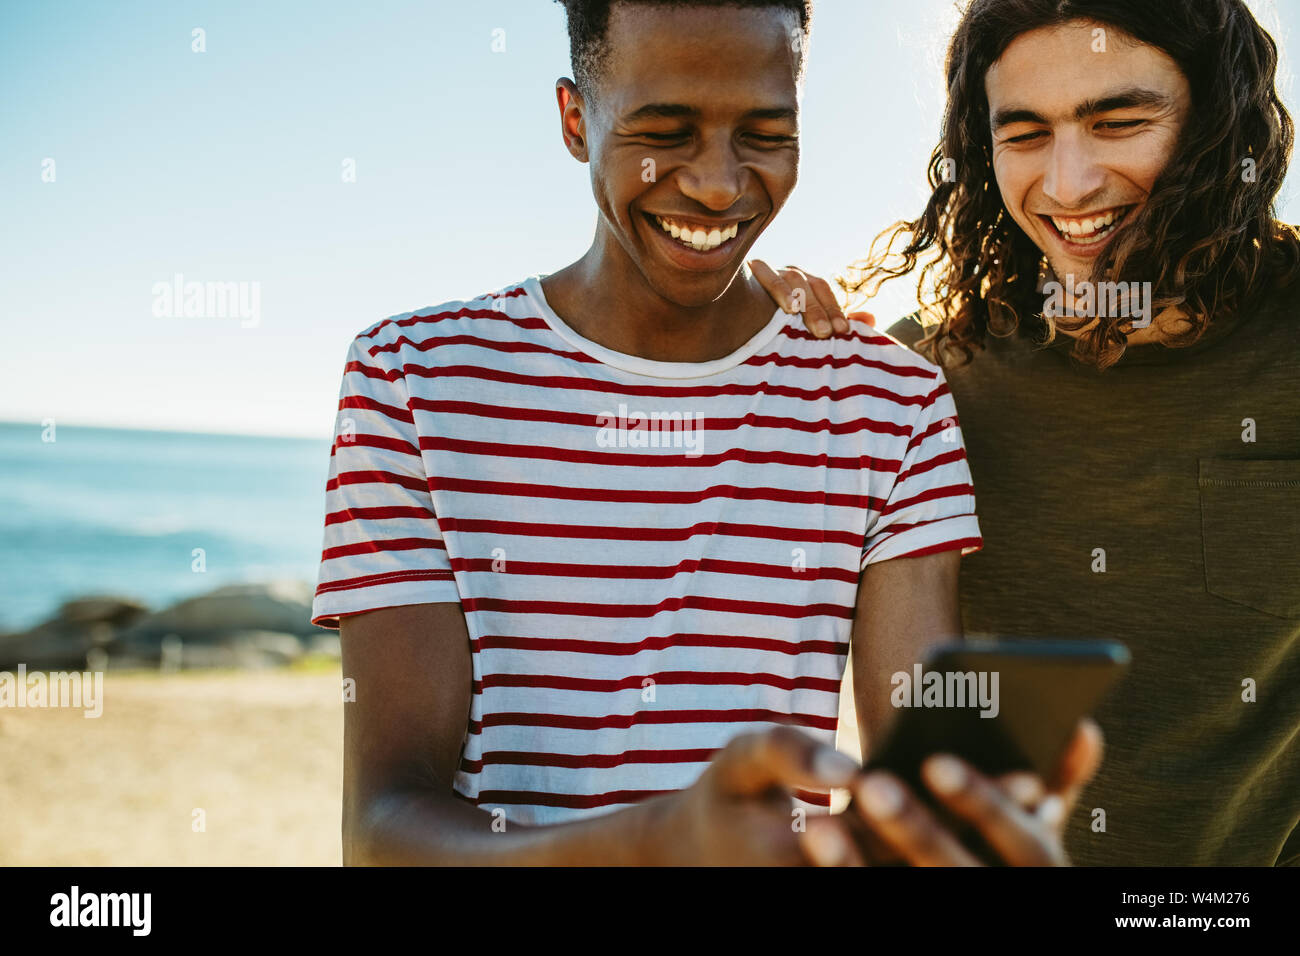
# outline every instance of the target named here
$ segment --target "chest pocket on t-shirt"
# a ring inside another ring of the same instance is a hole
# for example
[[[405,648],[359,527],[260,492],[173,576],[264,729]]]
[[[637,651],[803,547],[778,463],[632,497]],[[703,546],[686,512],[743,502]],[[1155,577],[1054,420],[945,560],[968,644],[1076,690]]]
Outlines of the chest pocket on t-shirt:
[[[1199,487],[1206,585],[1211,594],[1282,618],[1300,618],[1300,460],[1255,461],[1218,459],[1199,460]]]

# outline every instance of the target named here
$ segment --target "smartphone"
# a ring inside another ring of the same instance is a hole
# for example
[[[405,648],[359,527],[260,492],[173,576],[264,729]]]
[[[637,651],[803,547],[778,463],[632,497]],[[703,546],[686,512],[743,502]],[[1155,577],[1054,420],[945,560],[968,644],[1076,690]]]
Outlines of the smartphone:
[[[937,648],[909,674],[895,674],[891,699],[900,713],[880,746],[872,750],[867,769],[887,769],[908,784],[919,796],[928,797],[930,790],[921,783],[919,772],[923,760],[937,752],[954,753],[985,774],[994,776],[1016,770],[1032,770],[1050,784],[1054,770],[1080,719],[1088,714],[1125,669],[1131,656],[1123,643],[1106,640],[1016,640],[969,641]]]
[[[1080,719],[1090,713],[1105,692],[1125,670],[1131,656],[1123,643],[1105,640],[977,640],[935,648],[910,674],[894,674],[892,700],[900,714],[866,763],[866,769],[885,769],[902,779],[956,837],[986,864],[999,865],[1000,857],[972,827],[943,806],[920,778],[920,766],[928,756],[941,752],[955,754],[989,777],[1020,770],[1034,771],[1051,787],[1056,767]],[[886,855],[881,861],[885,865],[898,865]]]

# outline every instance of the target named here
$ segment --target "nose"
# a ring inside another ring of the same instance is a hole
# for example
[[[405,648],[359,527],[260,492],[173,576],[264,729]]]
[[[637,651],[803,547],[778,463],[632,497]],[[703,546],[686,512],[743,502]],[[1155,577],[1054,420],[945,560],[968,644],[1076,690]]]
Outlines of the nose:
[[[1045,194],[1058,204],[1068,209],[1078,209],[1087,198],[1101,189],[1105,181],[1104,171],[1094,155],[1088,137],[1075,130],[1067,130],[1053,135],[1042,187]]]
[[[723,130],[716,135],[704,141],[689,163],[682,168],[677,177],[678,187],[684,195],[714,212],[723,212],[731,208],[743,193],[745,172],[737,156],[729,135]]]

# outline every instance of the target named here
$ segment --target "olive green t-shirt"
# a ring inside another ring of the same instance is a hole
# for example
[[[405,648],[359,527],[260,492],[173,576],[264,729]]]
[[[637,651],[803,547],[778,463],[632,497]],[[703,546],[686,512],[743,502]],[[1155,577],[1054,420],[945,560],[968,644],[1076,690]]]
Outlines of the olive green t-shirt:
[[[1027,337],[995,338],[965,366],[947,368],[973,477],[985,548],[962,563],[962,605],[967,635],[1119,639],[1132,650],[1132,666],[1094,714],[1106,735],[1105,761],[1067,825],[1066,848],[1080,865],[1269,865],[1300,862],[1300,288],[1293,287],[1235,321],[1215,323],[1200,343],[1188,348],[1134,347],[1105,373],[1072,362],[1068,335],[1045,347]],[[920,327],[909,316],[888,331],[910,346],[920,338]]]

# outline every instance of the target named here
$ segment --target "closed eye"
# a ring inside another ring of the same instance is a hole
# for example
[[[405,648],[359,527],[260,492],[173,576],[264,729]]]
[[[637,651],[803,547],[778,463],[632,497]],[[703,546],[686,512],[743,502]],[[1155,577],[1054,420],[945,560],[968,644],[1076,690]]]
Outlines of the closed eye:
[[[1003,142],[1012,143],[1018,143],[1027,142],[1046,134],[1045,131],[1040,130],[1008,138]]]

